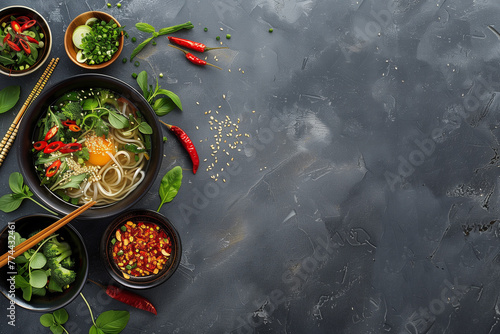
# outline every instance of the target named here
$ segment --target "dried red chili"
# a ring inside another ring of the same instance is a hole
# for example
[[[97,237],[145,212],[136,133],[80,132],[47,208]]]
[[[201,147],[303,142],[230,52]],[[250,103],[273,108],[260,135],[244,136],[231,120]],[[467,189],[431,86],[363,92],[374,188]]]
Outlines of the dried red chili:
[[[70,143],[63,146],[59,149],[59,152],[64,153],[70,153],[83,150],[82,149],[82,144],[78,143]]]
[[[129,291],[110,285],[106,287],[101,284],[94,281],[90,279],[87,279],[91,282],[97,285],[106,291],[107,295],[114,299],[136,308],[150,312],[157,315],[157,311],[153,304],[146,298]]]
[[[227,49],[227,47],[206,47],[206,45],[202,43],[196,42],[190,40],[174,37],[168,36],[169,41],[178,45],[183,46],[189,49],[200,52],[203,52],[215,49]]]
[[[169,46],[173,47],[179,50],[183,51],[186,57],[191,63],[202,66],[208,65],[219,69],[221,70],[223,69],[215,65],[209,63],[204,60],[197,57],[191,53],[188,52],[174,45],[169,44]]]
[[[33,144],[34,149],[38,151],[39,151],[43,149],[48,145],[46,141],[38,141]]]
[[[61,160],[56,160],[47,168],[46,172],[46,176],[50,178],[56,174],[58,170],[61,165]]]
[[[55,126],[48,130],[48,131],[45,136],[44,140],[47,141],[49,141],[52,137],[56,136],[55,135],[58,131],[58,126]]]
[[[138,277],[158,274],[164,267],[171,254],[172,248],[172,244],[168,235],[158,225],[147,222],[140,222],[136,223],[129,221],[115,231],[115,237],[111,242],[113,260],[123,273],[125,278],[132,276]]]
[[[49,144],[44,148],[43,152],[48,154],[51,153],[58,151],[61,147],[65,145],[63,142],[59,141],[55,141]]]
[[[78,132],[82,129],[77,125],[75,124],[71,124],[69,125],[68,126],[69,130],[71,130],[73,132]]]
[[[171,125],[159,120],[162,124],[163,124],[177,136],[180,140],[183,146],[189,154],[193,164],[193,172],[195,175],[199,166],[199,157],[198,155],[195,147],[188,135],[180,128],[176,126]]]

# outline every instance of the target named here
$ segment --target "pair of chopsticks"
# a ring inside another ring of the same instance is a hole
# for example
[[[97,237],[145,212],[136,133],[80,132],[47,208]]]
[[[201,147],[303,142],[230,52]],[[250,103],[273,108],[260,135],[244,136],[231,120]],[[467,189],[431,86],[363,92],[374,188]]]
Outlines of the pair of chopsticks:
[[[26,240],[14,248],[12,254],[8,252],[4,254],[0,257],[0,269],[4,266],[10,261],[11,261],[16,257],[21,255],[25,252],[33,247],[41,241],[50,236],[69,222],[75,218],[88,209],[96,203],[94,200],[80,207],[64,217],[57,221],[30,238]]]
[[[30,105],[38,96],[40,94],[51,75],[53,71],[57,65],[59,58],[52,58],[52,59],[40,78],[31,92],[12,123],[6,134],[0,143],[0,166],[2,165],[14,141],[16,136],[19,129],[20,122],[25,112]]]

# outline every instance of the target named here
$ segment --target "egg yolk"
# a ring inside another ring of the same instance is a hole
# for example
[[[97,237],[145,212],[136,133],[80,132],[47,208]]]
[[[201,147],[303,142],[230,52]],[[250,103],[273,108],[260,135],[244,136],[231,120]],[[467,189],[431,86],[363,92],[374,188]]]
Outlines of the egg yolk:
[[[106,153],[115,154],[115,149],[112,141],[108,140],[103,136],[101,137],[93,135],[86,138],[85,144],[89,151],[89,158],[88,163],[94,165],[103,166],[109,162],[112,158]]]

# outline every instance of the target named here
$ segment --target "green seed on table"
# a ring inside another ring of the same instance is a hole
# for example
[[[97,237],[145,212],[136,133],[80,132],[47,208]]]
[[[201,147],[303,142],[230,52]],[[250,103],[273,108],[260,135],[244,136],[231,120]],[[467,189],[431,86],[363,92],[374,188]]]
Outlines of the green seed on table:
[[[226,39],[230,39],[231,38],[231,34],[227,34],[226,37]]]
[[[208,30],[207,26],[206,28],[205,26],[204,31],[207,32]]]
[[[111,3],[107,3],[107,7],[110,8],[112,6]]]
[[[117,8],[120,8],[121,7],[121,3],[118,3],[117,6]]]
[[[270,28],[269,31],[271,34],[273,32],[273,28]]]
[[[217,35],[216,40],[220,40],[220,36],[218,36]]]

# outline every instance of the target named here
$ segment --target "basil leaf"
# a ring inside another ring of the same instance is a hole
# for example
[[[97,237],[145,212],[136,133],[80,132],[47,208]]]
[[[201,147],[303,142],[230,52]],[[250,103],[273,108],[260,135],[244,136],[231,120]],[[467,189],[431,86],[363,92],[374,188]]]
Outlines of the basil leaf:
[[[153,130],[149,124],[145,122],[141,122],[138,128],[138,129],[141,133],[146,134],[152,134],[153,132]]]
[[[102,330],[106,334],[117,334],[121,332],[126,326],[129,320],[130,316],[129,311],[120,311],[110,310],[100,314],[96,321],[97,328]]]
[[[31,271],[30,282],[29,280],[30,285],[34,288],[42,288],[46,285],[47,281],[47,275],[45,271],[41,270],[37,269],[39,270],[35,270]]]
[[[14,197],[14,194],[8,194],[1,197],[0,198],[0,210],[6,213],[8,213],[14,211],[19,208],[22,202],[25,197],[21,197],[21,198]]]
[[[128,126],[129,126],[129,124],[128,119],[124,116],[110,109],[109,111],[108,118],[109,123],[115,128],[118,129],[122,129]]]
[[[19,99],[20,91],[20,86],[8,86],[0,91],[0,113],[3,113],[9,110],[15,106]]]
[[[101,330],[102,329],[95,327],[93,324],[89,331],[89,334],[107,334]]]
[[[43,314],[40,318],[40,323],[45,327],[49,327],[53,325],[54,325],[54,316],[50,313],[45,313],[47,314]]]
[[[167,114],[171,111],[174,110],[176,106],[174,102],[169,98],[158,98],[160,99],[156,99],[153,105],[153,109],[157,115],[158,116],[163,116]]]
[[[30,267],[33,269],[40,269],[44,267],[47,262],[46,256],[39,252],[37,252],[30,260]]]
[[[159,194],[161,199],[161,203],[157,211],[158,212],[164,203],[167,203],[173,200],[177,194],[182,182],[182,169],[180,166],[176,166],[165,174],[165,175],[162,179],[159,190]]]
[[[130,61],[146,46],[153,38],[154,37],[150,37],[138,45],[133,51],[130,57]]]
[[[175,104],[181,111],[182,109],[182,104],[180,98],[174,93],[168,90],[164,89],[160,89],[157,91],[157,95],[163,94],[164,95],[168,96]]]
[[[68,312],[63,308],[62,308],[53,312],[53,314],[55,321],[59,324],[63,324],[67,322],[69,318]]]
[[[14,172],[10,174],[9,179],[9,185],[11,190],[15,193],[23,193],[23,177],[21,173],[17,172]]]
[[[147,100],[149,99],[148,80],[148,75],[146,71],[141,71],[138,75],[136,80],[143,93],[144,98]]]
[[[148,33],[153,33],[155,32],[155,28],[151,25],[147,23],[140,22],[135,24],[135,27],[140,31]]]

